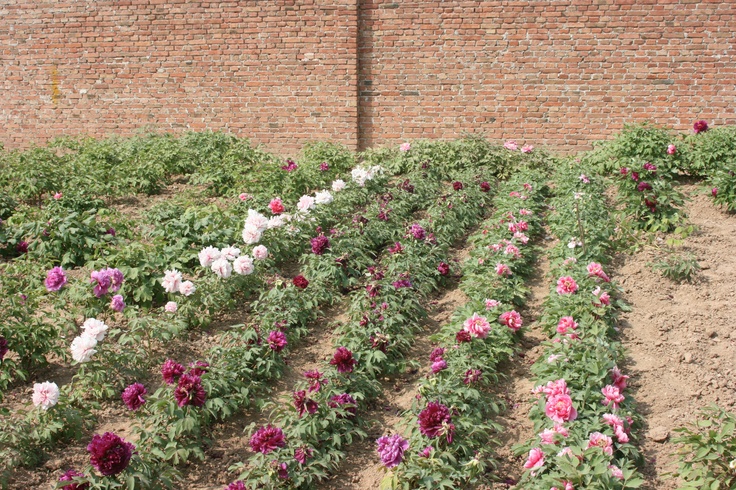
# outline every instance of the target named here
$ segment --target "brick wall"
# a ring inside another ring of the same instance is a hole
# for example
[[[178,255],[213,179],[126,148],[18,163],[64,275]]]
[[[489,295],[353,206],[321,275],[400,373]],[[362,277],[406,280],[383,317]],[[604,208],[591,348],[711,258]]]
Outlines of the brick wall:
[[[0,4],[0,140],[9,148],[26,147],[61,134],[127,134],[148,126],[164,130],[225,129],[284,153],[292,153],[308,139],[332,139],[357,149],[422,137],[451,138],[472,131],[499,140],[509,138],[570,152],[581,148],[592,139],[606,138],[628,122],[651,120],[686,131],[700,117],[715,125],[736,123],[736,0],[396,0],[260,0],[236,1],[134,0],[82,1],[3,0]]]

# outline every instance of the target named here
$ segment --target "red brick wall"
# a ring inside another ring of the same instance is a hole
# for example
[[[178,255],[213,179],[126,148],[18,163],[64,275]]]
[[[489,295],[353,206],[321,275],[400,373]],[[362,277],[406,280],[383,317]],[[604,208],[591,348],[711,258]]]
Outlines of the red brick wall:
[[[713,125],[736,124],[736,0],[395,0],[259,0],[237,1],[135,0],[1,0],[0,5],[0,139],[7,148],[25,147],[62,134],[129,134],[143,127],[171,130],[225,129],[284,153],[292,153],[308,139],[330,139],[361,148],[419,138],[453,138],[468,130],[499,140],[510,138],[571,152],[593,139],[606,138],[628,122],[651,120],[686,131],[700,117]]]
[[[129,134],[146,125],[165,130],[225,129],[288,153],[309,139],[331,139],[355,146],[357,117],[356,84],[356,60],[357,6],[355,0],[261,0],[241,1],[131,0],[0,0],[0,140],[7,148],[22,147],[62,134]]]

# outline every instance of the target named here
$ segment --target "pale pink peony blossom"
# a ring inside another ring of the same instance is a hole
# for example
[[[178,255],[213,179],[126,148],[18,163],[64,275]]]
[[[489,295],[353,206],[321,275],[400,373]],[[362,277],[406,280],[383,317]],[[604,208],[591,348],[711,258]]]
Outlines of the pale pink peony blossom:
[[[237,274],[244,275],[249,275],[253,273],[255,268],[254,267],[253,259],[248,256],[239,256],[233,263],[233,269]]]
[[[269,255],[268,249],[264,246],[260,245],[253,248],[253,256],[255,260],[265,260]]]
[[[478,313],[474,313],[470,318],[466,319],[463,325],[463,329],[468,332],[471,336],[479,338],[486,338],[490,330],[490,325],[486,318],[477,314]]]
[[[266,230],[268,225],[268,218],[264,215],[257,211],[252,209],[248,209],[248,215],[245,221],[245,225],[251,225],[258,230],[262,232]]]
[[[627,375],[623,375],[617,366],[614,366],[611,371],[612,378],[613,382],[612,384],[622,392],[627,386],[627,381],[630,377]]]
[[[241,250],[233,245],[233,246],[226,247],[221,250],[221,257],[222,257],[231,262],[238,258],[241,252]]]
[[[579,176],[579,180],[584,183],[590,183],[590,181],[588,177],[584,174],[582,174]]]
[[[310,209],[314,207],[316,201],[314,197],[306,195],[303,195],[299,200],[297,204],[297,209],[302,213],[309,213]]]
[[[59,192],[56,192],[53,196],[53,197],[55,200],[59,200],[63,197],[63,193]]]
[[[512,236],[516,239],[520,241],[519,242],[523,244],[527,244],[529,240],[528,236],[521,232],[517,232]]]
[[[262,232],[255,224],[246,223],[244,227],[242,233],[242,237],[245,244],[251,245],[257,243],[261,240],[262,236]],[[266,223],[266,228],[268,225],[268,220]]]
[[[97,344],[96,337],[78,336],[72,342],[70,349],[73,358],[76,362],[83,363],[89,361],[96,352],[95,348]]]
[[[232,265],[229,261],[224,258],[220,258],[213,262],[211,268],[214,273],[219,277],[224,279],[229,278],[232,272]]]
[[[522,146],[521,151],[523,153],[530,153],[534,150],[534,146],[530,144],[524,144],[526,145]]]
[[[573,278],[569,276],[563,276],[558,279],[556,289],[557,293],[561,295],[572,294],[576,292],[578,288],[577,284]]]
[[[178,307],[177,303],[173,301],[168,301],[164,307],[164,310],[169,313],[174,313],[177,311]]]
[[[34,383],[32,399],[34,406],[38,407],[40,406],[43,410],[47,410],[58,403],[60,391],[56,383],[52,382],[46,382],[42,383]]]
[[[523,208],[519,210],[519,214],[527,216],[529,215],[533,215],[533,212],[530,210]]]
[[[210,267],[212,263],[219,258],[220,258],[221,254],[220,250],[212,246],[208,246],[200,251],[198,255],[199,260],[202,267]]]
[[[518,149],[518,145],[515,140],[509,140],[505,142],[503,146],[507,149],[513,151],[517,150]]]
[[[485,299],[484,303],[485,305],[486,310],[489,310],[496,307],[500,305],[500,302],[496,300],[490,299]]]
[[[624,401],[625,397],[622,395],[617,387],[612,385],[606,385],[601,391],[605,398],[602,402],[604,405],[608,406],[610,405],[613,410],[617,409],[620,403]]]
[[[246,193],[242,193],[237,197],[243,202],[244,202],[251,198],[252,197],[250,194]]]
[[[174,293],[178,292],[181,285],[182,280],[182,276],[180,272],[175,269],[170,270],[166,270],[165,275],[162,281],[162,285],[164,289],[167,293]]]
[[[595,447],[600,447],[606,455],[613,456],[613,442],[611,438],[599,432],[594,432],[590,434],[587,449]]]
[[[84,331],[81,335],[82,337],[93,338],[97,342],[104,340],[108,327],[105,323],[94,318],[88,318],[81,327]]]
[[[329,191],[325,190],[318,192],[315,193],[315,203],[320,205],[327,204],[331,203],[334,199],[332,195]]]
[[[193,295],[196,290],[196,286],[191,282],[193,281],[185,281],[180,284],[179,290],[180,294],[181,294],[187,297]],[[217,259],[220,260],[222,259]]]
[[[614,465],[609,465],[608,467],[611,471],[612,476],[617,479],[622,480],[624,479],[624,476],[622,470],[618,467]]]
[[[402,152],[406,152],[410,150],[411,146],[411,144],[407,142],[400,144],[400,149]]]
[[[333,182],[331,187],[334,192],[339,192],[345,189],[346,185],[346,184],[342,179],[338,179],[334,181]]]
[[[496,274],[500,275],[501,276],[510,276],[513,274],[509,266],[505,264],[499,263],[497,263],[495,268]]]

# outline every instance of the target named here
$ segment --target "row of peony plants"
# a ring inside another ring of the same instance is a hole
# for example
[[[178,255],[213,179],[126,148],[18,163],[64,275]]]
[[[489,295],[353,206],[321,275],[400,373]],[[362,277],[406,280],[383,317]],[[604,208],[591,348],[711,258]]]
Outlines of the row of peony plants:
[[[363,291],[352,295],[349,311],[350,321],[337,328],[334,355],[322,368],[305,373],[305,380],[293,390],[291,403],[274,404],[270,423],[253,431],[249,445],[256,454],[247,461],[234,467],[241,470],[240,478],[227,488],[259,487],[307,487],[323,479],[338,466],[351,442],[357,437],[363,437],[361,411],[380,394],[379,378],[403,370],[407,363],[405,355],[419,326],[419,321],[427,314],[421,300],[439,286],[450,272],[447,256],[448,246],[480,220],[490,199],[491,186],[476,175],[465,173],[465,177],[446,186],[426,210],[426,218],[410,226],[405,238],[395,243],[389,250],[389,254],[369,268],[370,280]],[[435,171],[432,164],[426,170],[430,173]]]
[[[382,485],[386,488],[456,488],[479,481],[492,464],[489,444],[500,429],[492,417],[500,412],[499,404],[486,389],[499,378],[498,364],[512,356],[522,323],[521,315],[511,308],[522,306],[525,301],[524,279],[529,273],[535,257],[535,247],[528,242],[540,231],[540,212],[544,190],[541,181],[523,172],[502,186],[493,202],[495,213],[469,240],[474,247],[464,265],[460,288],[470,300],[454,313],[452,319],[433,339],[439,344],[430,355],[430,374],[420,382],[415,404],[404,416],[408,440],[398,432],[378,438],[377,450],[384,465],[393,469]]]
[[[602,267],[610,257],[615,225],[605,199],[602,179],[589,173],[584,180],[579,176],[580,168],[562,168],[556,173],[553,185],[556,194],[549,204],[555,210],[549,217],[549,227],[560,243],[551,251],[553,284],[540,322],[551,338],[542,357],[532,366],[538,382],[533,392],[539,401],[529,412],[537,434],[519,449],[529,454],[523,468],[527,469],[518,485],[526,489],[615,489],[638,488],[643,482],[634,465],[640,460],[632,430],[638,423],[631,396],[627,392],[627,376],[616,366],[623,358],[621,345],[615,340],[617,312],[625,306],[615,299],[617,289]]]

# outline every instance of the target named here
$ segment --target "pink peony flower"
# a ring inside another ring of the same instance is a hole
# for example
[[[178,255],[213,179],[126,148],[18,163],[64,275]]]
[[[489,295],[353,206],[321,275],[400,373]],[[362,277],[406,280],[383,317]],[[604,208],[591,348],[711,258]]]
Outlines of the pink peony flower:
[[[426,446],[423,450],[419,452],[419,456],[423,458],[429,458],[431,455],[434,449],[432,446]]]
[[[143,395],[147,394],[147,391],[143,384],[139,383],[134,383],[126,388],[122,393],[122,399],[124,403],[129,409],[134,411],[139,409],[145,402]]]
[[[183,295],[187,297],[193,295],[196,290],[196,286],[190,281],[182,281],[179,287],[179,292]],[[223,257],[217,260],[225,260]],[[226,268],[231,269],[231,266]],[[214,265],[213,263],[213,267],[215,267]]]
[[[611,405],[612,410],[616,410],[621,402],[626,398],[622,395],[617,387],[612,385],[606,385],[601,391],[605,398],[602,403],[607,406]]]
[[[473,384],[479,381],[482,375],[482,371],[478,369],[468,369],[465,373],[463,383],[467,385]]]
[[[590,181],[589,179],[585,174],[581,174],[579,177],[579,180],[582,182],[586,184],[591,182]]]
[[[566,394],[559,394],[548,397],[545,407],[545,414],[554,421],[560,423],[572,421],[577,418],[577,412],[573,406],[572,401],[570,396]]]
[[[242,480],[238,480],[227,485],[224,490],[248,490]]]
[[[624,476],[622,470],[618,467],[614,465],[609,465],[608,467],[611,471],[612,476],[617,479],[622,480],[624,479]]]
[[[246,193],[240,193],[238,197],[242,202],[244,202],[252,198],[252,197],[250,194]]]
[[[200,251],[198,255],[199,260],[201,267],[211,267],[213,262],[221,257],[221,251],[215,247],[209,246]]]
[[[599,432],[594,432],[589,435],[589,440],[586,450],[595,447],[600,447],[606,455],[613,456],[613,449],[612,445],[613,443],[611,438]]]
[[[263,454],[267,454],[279,448],[287,446],[282,429],[269,425],[260,428],[254,433],[249,442],[251,449],[255,452],[259,452]]]
[[[718,193],[718,189],[717,187],[713,187],[711,190],[711,194],[713,198],[717,197]]]
[[[570,391],[566,384],[566,380],[562,379],[557,380],[548,382],[545,386],[539,387],[539,391],[544,393],[548,396],[553,396],[561,394],[569,395]]]
[[[254,264],[253,260],[248,256],[239,256],[233,263],[233,269],[237,274],[242,275],[251,275],[254,271]]]
[[[514,310],[508,311],[500,315],[499,320],[501,324],[505,325],[514,331],[518,331],[523,325],[523,322],[520,314]]]
[[[292,172],[296,170],[297,170],[298,166],[293,160],[289,159],[286,160],[287,164],[281,167],[281,169],[286,171],[287,172]]]
[[[444,359],[440,359],[434,362],[433,362],[431,366],[431,370],[433,374],[436,374],[443,370],[447,368],[447,364],[445,360]]]
[[[402,152],[406,152],[410,150],[411,146],[411,144],[407,142],[404,143],[400,145],[400,149]]]
[[[667,148],[667,154],[672,155],[674,155],[676,152],[676,147],[674,144],[670,144]]]
[[[389,469],[398,465],[402,462],[404,453],[409,447],[408,441],[397,434],[390,436],[383,436],[377,439],[377,451],[381,458],[382,463]]]
[[[529,455],[527,460],[524,465],[524,468],[529,469],[535,470],[539,468],[544,465],[544,455],[543,451],[539,448],[534,448],[529,451]]]
[[[67,282],[67,278],[65,273],[62,268],[57,266],[53,268],[47,272],[47,276],[45,280],[45,286],[48,292],[59,291]]]
[[[182,276],[180,272],[175,269],[170,270],[166,270],[165,275],[162,281],[162,285],[167,293],[174,293],[178,292],[182,281]]]
[[[222,257],[213,262],[211,266],[212,271],[219,277],[225,279],[230,278],[232,271],[232,265],[226,258]]]
[[[522,146],[521,151],[523,153],[530,153],[534,150],[534,146],[530,144],[524,144],[526,145]]]
[[[116,475],[122,472],[128,465],[135,448],[133,444],[125,442],[122,438],[110,432],[106,432],[102,436],[95,434],[92,440],[87,447],[87,451],[90,453],[90,464],[104,476],[109,476]]]
[[[59,192],[56,192],[53,196],[53,197],[55,200],[59,200],[63,197],[63,193]]]
[[[178,307],[177,303],[173,301],[168,301],[164,307],[164,310],[169,313],[174,313],[177,311]]]
[[[313,455],[313,449],[309,447],[300,447],[295,450],[294,459],[301,464],[305,464],[307,459]]]
[[[556,328],[557,333],[564,335],[568,333],[569,330],[576,330],[578,327],[578,323],[574,321],[573,317],[569,316],[561,318],[558,323],[557,330]]]
[[[507,149],[513,151],[517,150],[518,148],[518,144],[514,141],[516,140],[509,140],[505,142],[503,146]]]
[[[466,319],[463,325],[464,330],[468,332],[472,337],[482,338],[486,338],[490,330],[490,325],[486,318],[477,314],[478,313],[474,313],[470,318]]]
[[[270,348],[276,352],[281,352],[286,346],[288,344],[286,336],[283,332],[279,331],[270,331],[268,338],[268,343]]]
[[[38,407],[39,405],[43,410],[47,410],[58,403],[60,392],[58,386],[53,382],[46,382],[42,383],[35,383],[33,389],[34,391],[32,397],[33,404]]]
[[[598,300],[593,302],[593,306],[600,307],[604,305],[610,305],[610,295],[606,292],[601,292],[601,288],[597,287],[592,293]]]
[[[269,208],[273,214],[280,214],[284,212],[285,208],[282,201],[278,198],[273,198],[269,203]]]
[[[69,484],[61,486],[61,490],[89,490],[89,482],[78,483],[74,483],[76,478],[85,478],[86,475],[73,469],[69,469],[59,478],[59,482],[73,482]]]
[[[648,171],[655,172],[657,169],[656,165],[655,165],[650,162],[645,162],[643,165],[643,169],[647,170]]]
[[[613,387],[614,386],[620,390],[618,391],[623,391],[627,386],[627,380],[631,377],[622,374],[617,366],[614,366],[611,371],[613,383]]]
[[[502,276],[510,276],[513,274],[509,266],[505,264],[499,263],[497,263],[496,266],[495,270],[497,275]]]
[[[557,293],[561,295],[572,294],[576,292],[578,288],[577,284],[573,278],[569,276],[563,276],[558,279],[556,289]]]
[[[486,310],[489,310],[496,307],[500,305],[500,302],[496,300],[490,299],[485,299],[485,302],[484,300]]]

